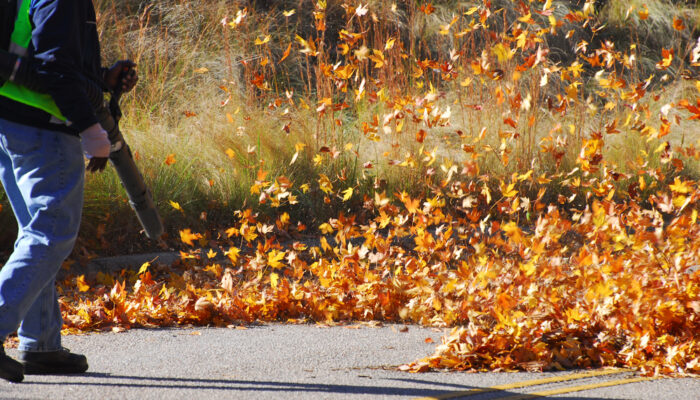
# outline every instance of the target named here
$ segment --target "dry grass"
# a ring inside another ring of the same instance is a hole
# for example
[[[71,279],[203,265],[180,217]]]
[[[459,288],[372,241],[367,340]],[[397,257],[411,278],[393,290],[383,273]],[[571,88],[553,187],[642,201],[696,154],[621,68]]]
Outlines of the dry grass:
[[[484,7],[481,2],[436,1],[431,13],[401,2],[329,1],[324,12],[312,1],[257,2],[172,0],[156,2],[97,0],[105,59],[132,58],[139,64],[140,84],[123,102],[125,135],[140,157],[139,163],[171,228],[196,221],[203,210],[210,214],[206,223],[225,222],[234,209],[252,207],[264,213],[290,212],[297,217],[320,221],[340,211],[356,211],[377,193],[409,192],[426,194],[447,177],[461,182],[488,175],[494,185],[532,169],[534,176],[548,175],[556,192],[572,170],[583,167],[579,156],[586,140],[616,120],[619,133],[607,135],[595,167],[580,178],[606,180],[605,171],[633,175],[657,169],[668,183],[678,174],[698,176],[697,157],[673,153],[684,164],[682,172],[671,167],[667,152],[656,151],[667,140],[673,148],[697,146],[697,121],[686,121],[687,113],[675,106],[681,98],[697,98],[697,80],[675,81],[678,73],[688,67],[689,39],[697,23],[698,5],[646,0],[650,18],[641,21],[642,1],[613,2],[589,15],[582,2],[554,1],[553,17],[563,22],[555,32],[537,31],[549,27],[548,19],[533,12],[534,24],[517,21],[525,12],[512,1],[494,1],[486,27],[473,27]],[[129,213],[113,172],[89,177],[85,232],[95,232],[107,207],[120,216]],[[592,54],[605,29],[593,34],[580,22],[565,19],[580,12],[594,29],[608,23],[612,37],[627,25],[642,53],[617,46],[611,56],[620,58],[611,68],[590,67],[581,56]],[[676,49],[676,57],[666,72],[657,71],[649,92],[633,109],[619,96],[646,77],[660,60],[658,44],[650,40],[662,33],[671,39],[661,47]],[[661,108],[672,103],[680,124],[672,124],[669,134],[657,140],[651,132],[659,129]],[[544,60],[535,67],[517,71],[528,56],[549,43],[556,60]],[[516,30],[533,34],[534,46],[526,50],[516,48]],[[563,81],[560,70],[570,68],[574,61],[582,65],[582,76]],[[384,56],[384,66],[377,69],[377,61],[356,56],[366,48],[370,57],[375,49]],[[350,79],[339,79],[331,70],[350,65],[357,69]],[[602,88],[600,82],[604,79],[625,79],[628,88]],[[317,56],[307,53],[296,36],[316,43]],[[354,44],[336,34],[341,30],[362,34]],[[314,29],[314,11],[328,24],[325,32]],[[319,182],[322,176],[329,177],[333,189],[324,193]],[[673,18],[685,18],[685,31],[673,30]],[[297,202],[275,201],[275,196],[288,191]],[[280,177],[291,180],[291,189],[276,190]],[[638,61],[625,68],[620,61],[633,54]],[[355,189],[351,200],[341,201],[347,188]],[[181,204],[184,215],[169,206],[170,200]],[[368,14],[345,12],[366,5]],[[564,112],[555,110],[564,99],[570,104]],[[585,50],[574,51],[583,39],[589,43]],[[347,56],[336,45],[351,44]],[[638,123],[647,123],[651,130],[641,131]],[[243,9],[245,13],[238,24],[232,23]],[[506,58],[503,45],[513,52]],[[175,164],[164,163],[173,154]],[[262,196],[255,188],[270,191]],[[326,110],[317,112],[325,100]]]

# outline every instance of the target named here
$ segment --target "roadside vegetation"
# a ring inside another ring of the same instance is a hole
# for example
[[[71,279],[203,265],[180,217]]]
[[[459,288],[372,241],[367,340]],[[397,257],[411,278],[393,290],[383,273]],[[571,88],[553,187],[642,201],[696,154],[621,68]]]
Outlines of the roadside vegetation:
[[[182,249],[183,261],[168,267],[153,262],[119,276],[69,276],[62,287],[67,331],[76,331],[189,323],[225,325],[254,321],[319,321],[380,320],[457,327],[431,357],[405,365],[404,370],[559,369],[576,367],[631,366],[650,374],[700,374],[700,229],[697,221],[700,190],[700,8],[696,1],[376,1],[370,0],[200,1],[170,0],[156,2],[97,0],[105,59],[130,58],[138,63],[141,80],[137,89],[123,100],[123,129],[169,227],[167,236],[158,244],[143,241],[114,173],[89,176],[84,227],[76,258],[159,247]],[[11,222],[10,210],[1,211],[0,218]]]

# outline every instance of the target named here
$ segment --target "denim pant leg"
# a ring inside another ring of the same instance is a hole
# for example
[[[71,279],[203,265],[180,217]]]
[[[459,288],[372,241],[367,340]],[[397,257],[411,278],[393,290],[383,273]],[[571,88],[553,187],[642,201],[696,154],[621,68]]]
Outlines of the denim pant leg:
[[[62,322],[55,289],[55,277],[62,263],[72,250],[78,232],[83,203],[84,165],[79,138],[62,133],[29,127],[0,119],[0,177],[19,224],[19,231],[14,251],[0,271],[0,341],[15,330],[22,323],[19,333],[21,351],[50,351],[59,349],[61,345],[60,330]]]

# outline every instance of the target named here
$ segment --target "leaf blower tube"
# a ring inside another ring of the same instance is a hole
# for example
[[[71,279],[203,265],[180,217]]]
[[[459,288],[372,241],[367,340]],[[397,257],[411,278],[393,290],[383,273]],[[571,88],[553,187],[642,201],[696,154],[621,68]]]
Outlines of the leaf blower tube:
[[[135,163],[130,149],[124,139],[118,125],[121,114],[119,106],[120,93],[113,93],[109,103],[109,108],[105,103],[102,87],[94,81],[85,79],[85,90],[94,108],[98,119],[101,125],[108,133],[112,148],[109,158],[118,175],[127,194],[132,208],[135,212],[147,236],[152,239],[157,239],[164,233],[163,224],[150,192],[145,183],[142,176]],[[0,84],[5,81],[10,81],[37,92],[45,92],[36,79],[30,62],[4,50],[0,50]]]

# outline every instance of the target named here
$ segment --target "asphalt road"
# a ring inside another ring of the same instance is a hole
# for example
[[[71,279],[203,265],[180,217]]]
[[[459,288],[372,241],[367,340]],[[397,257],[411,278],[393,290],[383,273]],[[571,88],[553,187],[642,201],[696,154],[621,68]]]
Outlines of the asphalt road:
[[[546,390],[609,382],[635,377],[634,373],[623,373],[544,384],[513,389],[477,394],[464,392],[469,390],[551,377],[561,380],[577,371],[554,373],[435,373],[413,374],[397,371],[396,366],[433,353],[435,344],[424,342],[429,336],[438,344],[443,331],[412,326],[406,331],[401,325],[376,327],[357,325],[330,328],[311,325],[292,325],[271,324],[244,328],[198,328],[135,330],[122,333],[106,333],[64,337],[64,346],[88,356],[90,368],[87,374],[75,376],[27,376],[22,384],[0,383],[0,399],[248,399],[373,399],[464,398],[479,400],[512,398],[519,393],[540,393]],[[700,399],[700,378],[652,380],[561,394],[555,398],[580,399]],[[16,350],[8,349],[8,355],[16,356]]]

